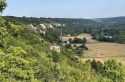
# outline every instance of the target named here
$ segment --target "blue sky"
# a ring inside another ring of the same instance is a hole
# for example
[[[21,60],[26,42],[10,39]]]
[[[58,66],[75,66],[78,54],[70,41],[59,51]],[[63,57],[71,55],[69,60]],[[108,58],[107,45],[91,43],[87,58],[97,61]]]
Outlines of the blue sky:
[[[3,15],[20,16],[37,17],[42,17],[65,18],[99,18],[110,17],[125,16],[125,0],[8,0],[8,6],[5,10],[3,14]]]

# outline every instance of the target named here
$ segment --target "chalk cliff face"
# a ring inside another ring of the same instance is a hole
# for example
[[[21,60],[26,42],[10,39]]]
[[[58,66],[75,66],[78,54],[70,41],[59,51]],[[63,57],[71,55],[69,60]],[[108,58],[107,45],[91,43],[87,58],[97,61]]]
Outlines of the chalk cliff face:
[[[47,30],[50,29],[54,29],[54,26],[51,24],[40,24],[36,25],[30,24],[29,26],[34,30],[38,31],[39,32],[44,35],[45,35]]]
[[[65,27],[66,25],[65,24],[57,23],[42,23],[38,24],[35,24],[37,25],[31,24],[29,24],[30,27],[34,30],[35,30],[44,35],[46,35],[46,31],[49,29],[55,29],[57,26],[57,28],[60,27]]]
[[[46,26],[44,24],[40,24],[40,26],[44,29],[46,29]]]
[[[36,27],[31,24],[30,23],[31,28],[35,30],[37,30],[37,27]]]

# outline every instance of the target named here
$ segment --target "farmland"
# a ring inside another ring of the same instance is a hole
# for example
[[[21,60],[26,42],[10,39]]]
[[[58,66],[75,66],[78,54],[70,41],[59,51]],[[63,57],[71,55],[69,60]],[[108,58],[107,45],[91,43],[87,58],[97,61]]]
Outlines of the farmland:
[[[91,40],[91,35],[90,34],[86,34],[85,37],[86,37],[88,41],[86,42],[89,42],[85,45],[87,46],[89,50],[85,51],[84,55],[86,58],[87,59],[93,59],[93,58],[102,62],[106,60],[111,58],[115,58],[116,59],[124,64],[125,64],[125,45],[123,44],[114,43],[110,42],[99,42],[92,39]]]
[[[65,36],[62,38],[66,41],[69,41],[67,40],[71,38],[74,39],[76,37],[82,39],[82,38],[86,38],[87,40],[87,42],[86,46],[87,46],[89,50],[85,51],[84,54],[85,58],[82,60],[86,60],[91,59],[89,60],[95,59],[99,61],[104,62],[104,61],[109,59],[114,58],[123,63],[124,65],[125,63],[125,44],[122,44],[110,42],[100,42],[93,39],[92,40],[92,36],[90,34],[86,34],[84,33],[77,36]]]

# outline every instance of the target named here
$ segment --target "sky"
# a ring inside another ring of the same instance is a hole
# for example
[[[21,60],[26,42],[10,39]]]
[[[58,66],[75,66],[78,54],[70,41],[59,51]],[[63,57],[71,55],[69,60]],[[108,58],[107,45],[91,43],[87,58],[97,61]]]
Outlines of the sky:
[[[99,18],[112,17],[125,16],[125,0],[7,0],[8,4],[8,7],[4,10],[3,15],[6,16],[6,15],[13,16],[18,16],[23,17],[21,16],[34,17],[43,17],[60,18]]]

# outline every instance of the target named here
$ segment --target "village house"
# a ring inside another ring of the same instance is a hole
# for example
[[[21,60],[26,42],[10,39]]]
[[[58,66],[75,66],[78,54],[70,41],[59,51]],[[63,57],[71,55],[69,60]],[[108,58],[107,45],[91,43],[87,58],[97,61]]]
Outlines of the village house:
[[[104,36],[104,37],[109,39],[113,39],[113,37],[111,36]]]
[[[59,52],[61,51],[61,47],[58,45],[52,45],[51,44],[50,49],[54,51]]]

